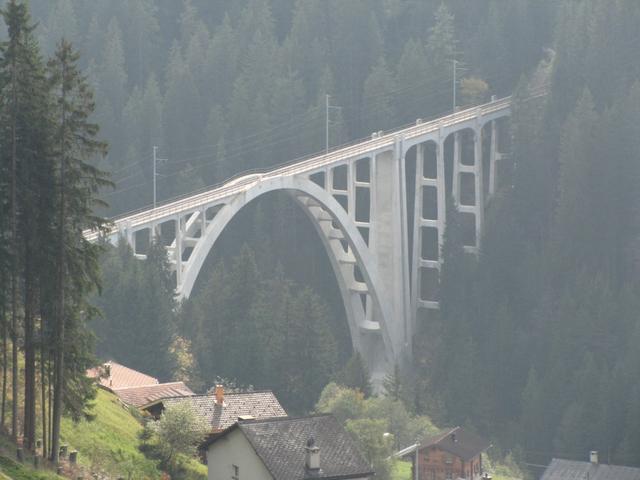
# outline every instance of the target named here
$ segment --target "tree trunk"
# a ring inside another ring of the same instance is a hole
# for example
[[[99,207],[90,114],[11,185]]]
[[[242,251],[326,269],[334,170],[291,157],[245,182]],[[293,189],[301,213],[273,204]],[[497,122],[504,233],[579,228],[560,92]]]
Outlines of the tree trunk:
[[[56,337],[54,359],[55,359],[52,437],[51,461],[57,465],[59,458],[60,434],[60,426],[63,408],[64,397],[64,372],[65,296],[66,260],[65,250],[66,204],[65,192],[66,144],[65,140],[66,132],[67,59],[64,55],[61,60],[62,72],[62,81],[61,104],[62,105],[60,135],[60,194],[58,248],[58,299],[56,325]]]
[[[12,259],[11,270],[11,322],[12,356],[12,422],[11,435],[14,441],[17,441],[18,433],[18,399],[19,395],[18,386],[18,344],[17,340],[18,324],[17,320],[18,310],[17,302],[18,292],[17,256],[18,252],[17,223],[17,204],[16,200],[17,180],[17,135],[16,131],[17,125],[17,81],[16,62],[15,55],[13,55],[11,81],[12,85],[11,144],[12,142],[11,163],[10,198],[11,248]]]
[[[45,316],[41,311],[40,336],[40,355],[41,399],[42,434],[42,457],[46,459],[47,453],[48,439],[47,434],[48,430],[47,425],[47,380],[46,364],[45,329]]]
[[[8,376],[7,363],[8,359],[7,350],[8,346],[7,342],[8,328],[7,330],[6,308],[6,304],[3,302],[1,317],[0,318],[2,322],[2,394],[0,412],[0,431],[4,431],[5,426],[6,414],[7,384]]]
[[[24,448],[30,451],[34,450],[35,442],[35,372],[34,323],[34,281],[32,259],[33,253],[27,246],[27,251],[25,257],[25,293],[24,334],[24,359],[25,363],[24,378]]]

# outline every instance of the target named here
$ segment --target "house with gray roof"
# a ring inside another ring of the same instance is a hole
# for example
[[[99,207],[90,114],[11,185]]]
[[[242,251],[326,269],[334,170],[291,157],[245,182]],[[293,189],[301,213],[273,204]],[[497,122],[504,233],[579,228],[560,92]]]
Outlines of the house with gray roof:
[[[197,418],[206,425],[210,432],[216,432],[221,431],[231,426],[240,419],[256,419],[280,417],[286,417],[287,413],[281,405],[272,391],[234,392],[226,392],[223,386],[217,385],[213,394],[170,397],[158,399],[142,406],[142,410],[154,417],[159,418],[165,408],[176,404],[188,405],[192,410]]]
[[[540,480],[640,480],[640,468],[624,466],[603,464],[598,462],[598,455],[595,451],[590,454],[590,461],[577,461],[560,459],[554,458],[544,472]]]
[[[351,437],[331,414],[296,418],[281,418],[240,421],[222,432],[213,435],[201,446],[206,452],[209,480],[229,479],[234,480],[308,480],[314,479],[331,480],[368,480],[374,475],[371,466],[364,458]]]

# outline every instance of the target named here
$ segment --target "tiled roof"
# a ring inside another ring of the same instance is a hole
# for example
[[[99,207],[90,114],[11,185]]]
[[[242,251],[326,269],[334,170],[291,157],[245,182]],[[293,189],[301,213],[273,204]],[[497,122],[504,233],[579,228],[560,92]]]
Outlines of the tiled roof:
[[[473,458],[487,449],[491,446],[490,442],[471,432],[460,427],[456,427],[445,432],[426,439],[421,444],[420,449],[432,447],[436,446],[466,461]]]
[[[541,480],[583,480],[587,479],[592,480],[640,480],[640,468],[602,464],[594,464],[590,462],[582,461],[573,461],[558,459],[553,459],[541,478]]]
[[[191,406],[198,417],[202,419],[213,431],[222,430],[234,424],[242,416],[248,416],[258,419],[262,418],[283,417],[287,416],[285,411],[271,391],[259,391],[257,392],[235,393],[225,393],[222,406],[216,403],[215,395],[195,395],[190,397],[174,398],[165,398],[161,400],[165,407],[185,402]]]
[[[115,362],[109,361],[102,366],[87,370],[87,376],[93,378],[101,377],[99,381],[100,385],[109,389],[114,389],[126,387],[141,386],[159,384],[158,379],[124,366]]]
[[[159,399],[171,396],[171,397],[190,396],[194,394],[183,382],[174,382],[169,383],[112,389],[113,393],[118,396],[121,401],[129,406],[139,407],[146,405]]]
[[[275,480],[298,480],[315,479],[332,480],[352,478],[369,477],[373,474],[371,467],[361,454],[354,441],[334,417],[330,415],[322,415],[299,418],[288,418],[246,421],[241,422],[209,441],[209,445],[215,444],[216,439],[223,437],[226,433],[239,427]],[[305,449],[307,441],[313,437],[320,454],[320,471],[310,472],[305,465]]]

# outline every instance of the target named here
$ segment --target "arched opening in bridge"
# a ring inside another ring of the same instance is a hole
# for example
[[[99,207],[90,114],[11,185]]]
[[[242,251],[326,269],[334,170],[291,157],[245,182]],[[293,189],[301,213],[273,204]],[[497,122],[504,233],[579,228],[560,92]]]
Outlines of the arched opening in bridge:
[[[342,364],[352,355],[352,341],[347,321],[344,303],[327,253],[310,220],[289,194],[281,191],[268,193],[247,204],[233,218],[216,241],[200,271],[191,294],[193,300],[209,294],[206,289],[209,283],[208,279],[221,261],[229,264],[229,259],[237,257],[245,243],[254,251],[258,269],[267,282],[280,268],[286,277],[294,282],[298,291],[308,286],[320,296],[329,310],[330,327],[337,344],[339,355],[338,364]]]

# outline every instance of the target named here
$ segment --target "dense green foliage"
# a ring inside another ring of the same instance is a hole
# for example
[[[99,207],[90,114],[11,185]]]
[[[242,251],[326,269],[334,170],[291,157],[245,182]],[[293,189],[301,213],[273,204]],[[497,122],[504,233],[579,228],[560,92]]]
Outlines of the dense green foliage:
[[[99,356],[105,359],[113,359],[121,363],[164,380],[169,380],[176,367],[176,360],[170,351],[176,328],[175,302],[166,258],[163,247],[153,246],[150,250],[147,261],[140,261],[134,258],[132,251],[123,241],[118,247],[109,249],[102,260],[102,280],[104,287],[100,295],[95,297],[94,302],[102,312],[102,316],[93,323],[97,339],[96,351]]]
[[[490,95],[516,93],[507,172],[512,172],[489,207],[482,252],[477,259],[464,254],[453,204],[450,209],[441,282],[442,314],[425,319],[415,340],[416,366],[404,385],[396,372],[386,379],[386,392],[443,423],[471,425],[506,449],[514,448],[536,464],[554,455],[584,459],[587,451],[596,448],[618,463],[640,464],[640,404],[638,342],[638,213],[640,206],[640,61],[638,57],[640,6],[636,0],[488,0],[484,2],[425,0],[31,0],[31,5],[42,26],[36,32],[48,54],[62,34],[83,46],[82,64],[99,95],[96,116],[113,148],[102,166],[112,171],[117,185],[108,214],[151,203],[151,153],[154,144],[168,161],[159,165],[160,200],[224,179],[246,169],[265,168],[324,148],[324,95],[342,110],[332,110],[330,137],[332,145],[451,109],[452,59],[461,61],[461,101],[479,101]],[[174,373],[177,354],[166,347],[182,337],[182,357],[194,356],[195,377],[205,386],[221,376],[258,387],[273,387],[287,405],[303,411],[350,355],[345,317],[327,258],[308,221],[291,202],[273,194],[242,212],[222,237],[189,302],[178,308],[168,294],[167,266],[152,247],[147,264],[136,264],[123,246],[105,260],[104,320],[96,327],[101,352],[166,378]],[[8,109],[3,109],[0,177],[0,271],[3,287],[15,276],[10,191]],[[549,61],[551,83],[547,97],[532,101],[525,88],[542,59]],[[366,375],[354,359],[335,379],[366,391]],[[43,126],[35,96],[25,103],[24,116],[33,116],[26,139]],[[28,54],[35,66],[25,78],[25,91],[45,77],[43,62]],[[11,319],[11,288],[5,287],[0,298],[3,333]],[[43,215],[55,207],[27,194],[21,202],[42,207]],[[49,184],[27,168],[19,177]],[[363,436],[382,426],[366,424],[357,426]],[[48,250],[26,243],[23,248],[42,256]],[[20,228],[31,228],[36,220],[25,218]],[[27,152],[38,166],[44,157]],[[18,262],[20,276],[29,265]],[[57,172],[55,163],[41,167]],[[40,149],[46,135],[33,144]]]
[[[502,446],[518,445],[527,459],[537,464],[553,456],[586,459],[588,450],[599,450],[609,461],[630,465],[640,465],[638,429],[638,297],[638,213],[640,206],[640,82],[640,60],[633,50],[639,39],[640,4],[635,1],[558,2],[555,38],[547,40],[555,51],[550,90],[545,99],[529,101],[523,84],[519,90],[512,126],[514,174],[498,198],[491,204],[482,254],[477,261],[462,254],[454,222],[448,226],[442,287],[443,294],[442,317],[423,338],[428,345],[427,335],[439,330],[432,367],[423,375],[426,391],[435,392],[445,406],[440,416],[449,422],[473,424],[483,432],[499,436]]]
[[[394,470],[394,462],[388,459],[393,452],[437,433],[437,429],[427,416],[417,416],[409,412],[402,401],[391,397],[373,397],[365,398],[361,391],[331,383],[324,388],[316,405],[316,411],[320,413],[332,413],[356,439],[364,455],[373,465],[378,479],[389,480]]]
[[[106,153],[106,145],[97,138],[98,126],[90,121],[95,106],[91,88],[78,67],[79,56],[68,42],[58,41],[48,64],[42,57],[28,8],[25,3],[11,0],[4,5],[1,13],[8,32],[0,50],[0,170],[2,177],[0,184],[0,236],[3,240],[0,267],[0,299],[3,328],[3,378],[1,427],[5,429],[8,374],[7,337],[11,339],[11,434],[14,440],[23,435],[25,448],[31,451],[35,447],[37,427],[41,428],[45,455],[50,450],[51,459],[56,463],[58,456],[61,417],[65,411],[75,418],[82,416],[86,402],[94,395],[93,388],[85,373],[93,363],[92,336],[85,323],[96,314],[86,297],[97,285],[98,258],[102,248],[85,240],[82,234],[84,228],[99,229],[105,222],[95,214],[99,189],[108,185],[106,174],[89,163]],[[19,355],[24,359],[24,374],[18,369]],[[40,425],[37,425],[36,400],[40,403]],[[23,385],[24,393],[18,391],[19,385]]]

